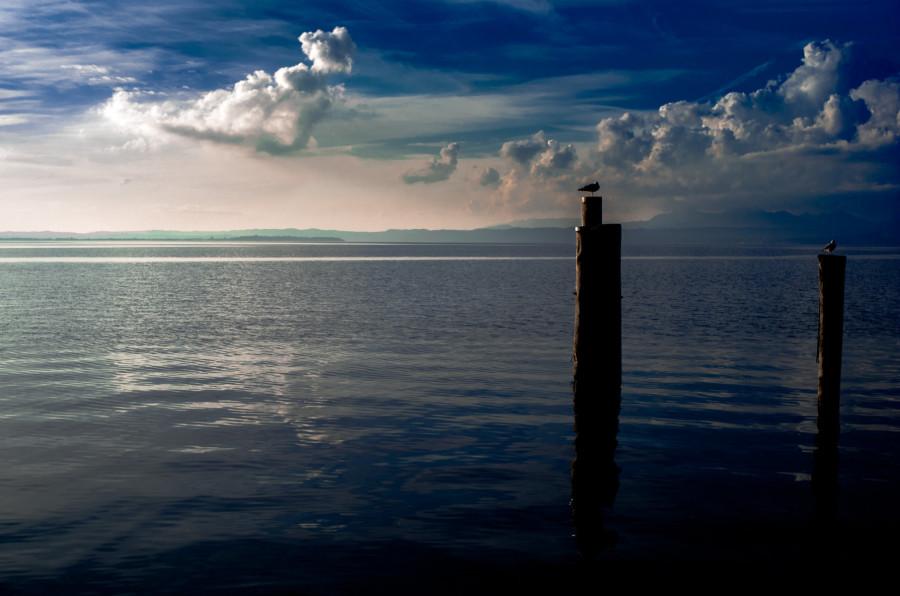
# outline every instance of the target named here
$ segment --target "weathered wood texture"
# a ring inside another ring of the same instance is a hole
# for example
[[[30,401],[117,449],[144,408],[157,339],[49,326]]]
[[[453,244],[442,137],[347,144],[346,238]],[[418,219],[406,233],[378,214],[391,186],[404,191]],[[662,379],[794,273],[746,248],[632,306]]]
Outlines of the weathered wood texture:
[[[836,438],[839,433],[839,403],[841,371],[846,256],[829,254],[818,255],[819,291],[819,325],[817,350],[818,372],[818,428],[820,436]]]

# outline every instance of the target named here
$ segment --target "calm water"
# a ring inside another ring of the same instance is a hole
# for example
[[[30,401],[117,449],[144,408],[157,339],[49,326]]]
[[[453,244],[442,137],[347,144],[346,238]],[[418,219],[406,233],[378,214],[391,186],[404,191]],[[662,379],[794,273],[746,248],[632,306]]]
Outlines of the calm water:
[[[900,526],[900,251],[858,249],[848,254],[838,499],[830,517],[816,522],[811,482],[816,426],[816,334],[818,294],[815,249],[626,249],[623,261],[623,401],[615,460],[620,483],[611,507],[597,503],[607,533],[595,555],[578,552],[571,518],[573,246],[166,243],[24,243],[0,242],[0,514],[0,591],[35,593],[490,593],[535,586],[545,593],[631,585],[670,576],[699,582],[826,570],[832,577],[870,577],[884,573],[897,551],[880,543]]]

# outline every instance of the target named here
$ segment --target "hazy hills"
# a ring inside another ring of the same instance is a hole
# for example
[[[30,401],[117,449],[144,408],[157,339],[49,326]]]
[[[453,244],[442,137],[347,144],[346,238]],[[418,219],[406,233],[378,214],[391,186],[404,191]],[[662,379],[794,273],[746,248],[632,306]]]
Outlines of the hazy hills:
[[[638,244],[813,244],[824,244],[833,238],[843,245],[900,245],[900,217],[881,222],[864,220],[842,211],[813,215],[794,215],[785,211],[773,212],[748,209],[741,209],[718,213],[709,213],[689,211],[659,215],[647,221],[623,224],[623,241]]]
[[[778,244],[823,245],[834,237],[840,245],[900,245],[900,217],[880,222],[864,220],[843,212],[815,215],[794,215],[784,211],[776,212],[745,209],[716,213],[689,211],[657,215],[648,221],[623,223],[623,244],[749,245]],[[519,220],[506,224],[471,230],[394,229],[377,232],[359,232],[339,230],[305,229],[248,229],[216,232],[151,230],[145,231],[74,233],[56,232],[0,232],[0,239],[163,240],[196,240],[350,242],[487,243],[574,243],[573,228],[581,222],[575,218]]]

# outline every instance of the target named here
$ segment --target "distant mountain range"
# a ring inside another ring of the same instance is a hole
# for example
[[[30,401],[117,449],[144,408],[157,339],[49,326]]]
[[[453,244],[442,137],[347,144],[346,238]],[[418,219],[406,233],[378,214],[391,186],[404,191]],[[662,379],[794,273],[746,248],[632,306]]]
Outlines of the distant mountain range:
[[[812,215],[794,215],[785,211],[773,212],[749,209],[740,209],[719,213],[708,213],[696,211],[686,211],[658,215],[650,220],[623,224],[623,243],[644,244],[737,244],[750,245],[769,244],[792,245],[825,244],[831,239],[836,239],[839,245],[900,246],[900,215],[881,222],[864,220],[842,211]]]
[[[815,215],[794,215],[784,211],[777,212],[744,209],[717,213],[687,211],[658,215],[651,220],[623,223],[623,244],[708,245],[823,245],[834,237],[840,245],[900,246],[900,216],[880,222],[864,220],[844,212]],[[215,232],[201,231],[167,231],[161,230],[118,232],[68,233],[62,232],[0,232],[0,239],[149,240],[220,240],[243,241],[364,242],[455,243],[574,243],[573,227],[580,225],[580,219],[523,219],[500,225],[470,230],[394,229],[378,232],[362,232],[314,229],[250,229]]]

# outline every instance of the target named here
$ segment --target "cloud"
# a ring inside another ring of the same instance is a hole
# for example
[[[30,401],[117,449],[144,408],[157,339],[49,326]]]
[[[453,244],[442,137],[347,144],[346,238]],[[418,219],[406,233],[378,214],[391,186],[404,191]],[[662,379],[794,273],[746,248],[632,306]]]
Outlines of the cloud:
[[[784,98],[786,106],[794,105],[799,110],[817,109],[834,91],[841,92],[845,78],[845,73],[850,63],[851,44],[836,44],[828,40],[822,42],[814,42],[807,44],[804,48],[803,64],[795,70],[777,90],[778,95]]]
[[[331,32],[320,31],[303,33],[298,40],[312,66],[302,63],[278,69],[273,76],[262,70],[255,71],[229,89],[211,91],[193,100],[160,100],[155,96],[119,88],[101,110],[108,119],[127,129],[151,136],[159,131],[220,142],[242,143],[254,142],[259,150],[271,153],[285,153],[310,146],[314,126],[324,118],[341,94],[341,88],[329,87],[329,74],[350,71],[356,47],[345,27],[337,27]]]
[[[840,45],[828,41],[806,45],[803,63],[780,84],[773,83],[752,93],[730,93],[714,103],[675,102],[660,107],[658,114],[644,118],[630,114],[603,120],[598,126],[599,138],[595,165],[598,177],[613,181],[650,196],[676,196],[683,199],[722,199],[767,194],[773,197],[828,194],[838,189],[862,189],[870,185],[865,168],[854,167],[852,155],[897,143],[897,83],[869,80],[856,89],[847,89],[845,74],[849,66],[849,44]],[[895,171],[893,183],[900,182]]]
[[[547,141],[545,149],[540,154],[531,166],[530,171],[531,176],[540,179],[551,179],[555,177],[568,174],[573,168],[577,161],[577,157],[575,149],[572,144],[562,145],[558,142],[552,139]]]
[[[20,114],[0,114],[0,127],[5,126],[12,126],[29,122],[29,120],[27,116]]]
[[[439,157],[435,158],[429,163],[419,168],[410,169],[403,173],[401,177],[404,183],[408,184],[412,184],[420,182],[428,184],[447,180],[457,167],[457,159],[461,145],[455,141],[444,146],[440,151]]]
[[[510,161],[514,168],[525,171],[531,176],[537,178],[547,178],[570,170],[577,160],[577,156],[573,145],[569,144],[564,146],[552,139],[546,139],[542,130],[528,139],[519,141],[511,141],[503,144],[499,154]]]
[[[770,68],[775,64],[775,60],[770,60],[755,67],[749,71],[734,79],[718,89],[704,97],[701,101],[707,101],[711,99],[717,98],[724,94],[728,91],[738,86],[752,78],[764,72]]]
[[[349,74],[352,64],[352,58],[356,51],[356,47],[345,27],[336,27],[331,33],[318,30],[314,33],[306,32],[299,37],[303,51],[313,63],[311,70],[324,73],[344,72]]]
[[[871,146],[880,146],[892,144],[896,144],[900,130],[900,81],[888,81],[868,80],[849,93],[851,99],[864,102],[871,115],[870,119],[857,127],[858,140],[861,144]]]
[[[528,139],[519,141],[510,141],[503,144],[499,155],[511,161],[515,167],[528,168],[534,157],[544,150],[547,142],[542,131],[540,131]]]
[[[499,155],[506,159],[510,167],[507,173],[499,178],[499,184],[487,202],[470,201],[469,210],[483,209],[489,212],[504,212],[538,210],[552,205],[555,199],[564,197],[564,190],[581,167],[575,148],[572,144],[563,144],[553,139],[548,139],[543,131],[539,131],[527,139],[507,142],[502,145]]]
[[[500,173],[493,167],[487,167],[480,170],[477,175],[477,182],[480,186],[491,187],[495,187],[499,185],[501,181]]]
[[[29,91],[21,90],[17,90],[4,88],[0,88],[0,101],[6,102],[12,99],[17,99],[25,97],[29,97],[33,96],[33,92]]]
[[[118,85],[137,82],[134,77],[121,76],[112,74],[109,67],[92,64],[63,64],[60,68],[71,71],[89,85]]]
[[[528,12],[543,14],[549,13],[553,11],[553,5],[547,0],[487,0],[497,4]],[[465,4],[479,2],[484,0],[451,0],[457,3]]]
[[[900,85],[897,80],[867,80],[853,87],[853,46],[826,41],[807,44],[801,65],[787,76],[751,93],[731,92],[714,102],[674,102],[661,106],[656,113],[629,113],[602,119],[597,126],[597,143],[586,157],[578,160],[574,148],[537,134],[528,139],[506,142],[499,152],[511,166],[484,209],[511,206],[550,210],[565,202],[584,180],[599,180],[605,197],[618,197],[610,213],[626,220],[641,211],[643,215],[687,207],[715,210],[742,206],[803,211],[821,207],[828,196],[851,195],[882,201],[885,191],[900,195]]]

